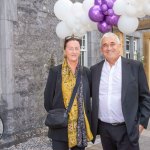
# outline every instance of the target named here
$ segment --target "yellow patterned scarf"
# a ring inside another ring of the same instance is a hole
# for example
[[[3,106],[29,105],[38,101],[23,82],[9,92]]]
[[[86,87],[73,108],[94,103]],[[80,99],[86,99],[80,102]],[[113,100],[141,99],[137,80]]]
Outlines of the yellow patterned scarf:
[[[74,87],[76,82],[76,77],[72,72],[66,60],[67,59],[65,59],[62,65],[62,90],[63,96],[65,107],[67,107],[69,103],[72,93]],[[77,129],[78,113],[78,108],[77,97],[75,97],[72,107],[69,114],[68,125],[68,144],[69,148],[73,147],[77,145]],[[89,123],[87,117],[85,113],[85,110],[83,110],[84,112],[84,116],[86,129],[87,141],[91,141],[93,138],[93,136],[90,129]]]

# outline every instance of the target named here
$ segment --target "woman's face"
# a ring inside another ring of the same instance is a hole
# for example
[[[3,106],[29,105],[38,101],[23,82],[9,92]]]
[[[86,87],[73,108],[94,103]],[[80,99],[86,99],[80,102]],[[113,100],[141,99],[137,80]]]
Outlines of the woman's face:
[[[65,51],[65,55],[68,61],[71,62],[78,62],[78,59],[80,55],[80,46],[79,42],[75,40],[70,40],[72,41],[68,41],[66,45]]]

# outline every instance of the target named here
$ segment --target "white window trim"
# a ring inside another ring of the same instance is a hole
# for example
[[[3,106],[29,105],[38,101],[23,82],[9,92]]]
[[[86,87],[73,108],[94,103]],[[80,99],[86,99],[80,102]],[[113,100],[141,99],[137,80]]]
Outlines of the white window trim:
[[[88,66],[88,57],[87,44],[87,35],[86,33],[82,39],[82,41],[85,40],[84,44],[85,42],[85,44],[86,45],[81,45],[81,52],[84,52],[84,59],[83,57],[84,61],[83,59],[84,62],[85,63],[80,65]],[[81,43],[83,44],[83,42]],[[82,62],[82,61],[81,60],[81,62]]]

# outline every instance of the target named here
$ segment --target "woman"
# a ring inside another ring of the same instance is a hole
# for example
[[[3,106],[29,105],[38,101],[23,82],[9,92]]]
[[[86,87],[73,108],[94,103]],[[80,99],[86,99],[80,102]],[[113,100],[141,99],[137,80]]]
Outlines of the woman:
[[[80,51],[81,45],[81,41],[82,40],[77,37],[73,36],[70,36],[65,38],[64,45],[64,60],[62,64],[58,66],[54,67],[50,69],[48,78],[44,94],[44,104],[46,111],[57,108],[65,108],[68,106],[72,93],[74,87],[76,82],[76,78],[79,70],[81,70],[81,79],[73,104],[69,113],[68,124],[68,128],[54,129],[49,128],[49,132],[48,135],[52,140],[52,146],[53,150],[69,150],[70,147],[71,149],[72,150],[84,150],[87,145],[87,142],[92,140],[93,136],[90,129],[91,108],[90,99],[90,74],[89,69],[80,66],[79,61]]]

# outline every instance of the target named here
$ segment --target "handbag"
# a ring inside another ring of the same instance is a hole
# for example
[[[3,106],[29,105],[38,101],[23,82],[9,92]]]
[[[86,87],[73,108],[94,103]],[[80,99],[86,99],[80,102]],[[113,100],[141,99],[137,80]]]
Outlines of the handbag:
[[[79,84],[80,84],[81,76],[80,70],[78,71],[77,80],[75,86],[73,90],[72,94],[68,107],[66,109],[62,108],[53,109],[49,111],[45,121],[45,125],[53,129],[55,129],[64,128],[68,126],[68,113],[70,112],[74,99],[75,95],[76,95]]]
[[[67,111],[66,109],[58,108],[59,109],[54,109],[49,111],[45,121],[45,125],[51,128],[62,128],[67,127],[68,121],[68,116]]]

